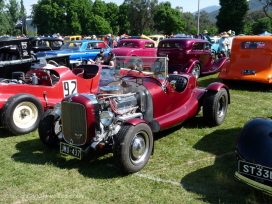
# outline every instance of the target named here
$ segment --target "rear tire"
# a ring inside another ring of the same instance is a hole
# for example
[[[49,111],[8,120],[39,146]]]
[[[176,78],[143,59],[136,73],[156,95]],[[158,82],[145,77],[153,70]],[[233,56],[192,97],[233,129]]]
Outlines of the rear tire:
[[[228,104],[228,94],[225,88],[221,88],[218,92],[210,90],[207,91],[204,101],[203,110],[203,117],[207,125],[212,126],[217,126],[223,123],[224,120],[227,112]]]
[[[2,109],[2,118],[3,126],[5,126],[8,130],[16,135],[26,134],[35,130],[38,126],[41,117],[44,111],[43,107],[39,99],[34,96],[30,94],[25,93],[21,93],[13,96],[8,99],[4,105]]]
[[[113,153],[115,159],[121,170],[126,173],[134,173],[139,171],[144,168],[148,161],[150,157],[153,147],[153,135],[151,130],[149,126],[145,123],[141,123],[135,126],[127,124],[121,128],[116,136],[114,148]]]

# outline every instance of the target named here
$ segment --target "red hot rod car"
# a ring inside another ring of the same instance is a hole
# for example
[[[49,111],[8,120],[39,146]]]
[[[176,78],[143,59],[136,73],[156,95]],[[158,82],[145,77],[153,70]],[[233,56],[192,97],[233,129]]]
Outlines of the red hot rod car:
[[[208,125],[213,126],[220,125],[223,121],[226,115],[228,105],[230,101],[229,91],[226,85],[219,83],[212,83],[205,89],[198,88],[196,78],[190,74],[168,74],[166,58],[156,58],[153,62],[142,67],[122,68],[119,70],[109,70],[108,78],[112,77],[112,81],[105,86],[100,86],[98,94],[86,94],[76,93],[64,98],[61,103],[56,104],[53,109],[47,110],[40,122],[38,130],[41,141],[46,145],[52,147],[60,147],[60,152],[80,159],[84,155],[89,153],[91,149],[107,148],[113,150],[113,154],[121,170],[127,173],[132,173],[141,170],[147,163],[152,152],[154,144],[154,133],[182,123],[198,114],[202,106],[203,108],[203,116]],[[125,61],[122,57],[116,57],[116,61],[120,60]]]
[[[0,98],[1,120],[2,124],[15,135],[24,134],[35,130],[44,111],[49,107],[62,100],[62,98],[78,92],[83,93],[96,93],[98,89],[98,85],[102,66],[94,65],[81,65],[82,68],[77,67],[72,70],[65,66],[61,66],[55,61],[49,60],[47,64],[39,65],[37,68],[33,68],[26,72],[17,71],[12,73],[12,78],[0,78],[0,87],[1,93]]]

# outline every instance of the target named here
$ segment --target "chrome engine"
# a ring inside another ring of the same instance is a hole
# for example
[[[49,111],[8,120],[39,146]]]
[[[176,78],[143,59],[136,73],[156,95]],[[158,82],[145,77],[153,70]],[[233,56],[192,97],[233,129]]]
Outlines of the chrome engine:
[[[98,144],[105,143],[112,144],[113,140],[112,141],[112,136],[117,134],[120,129],[123,122],[134,118],[143,118],[142,112],[135,112],[139,107],[137,103],[136,93],[123,93],[123,86],[105,86],[100,88],[101,93],[97,94],[97,98],[99,106],[100,106],[99,110],[100,114],[100,130],[96,132],[94,140],[91,147],[95,149]]]
[[[92,148],[96,149],[97,146],[110,145],[114,144],[113,136],[117,134],[121,127],[122,123],[130,119],[137,118],[144,118],[141,109],[141,104],[137,104],[137,93],[131,93],[133,92],[124,93],[123,86],[105,86],[100,88],[100,92],[96,95],[90,94],[74,94],[66,98],[62,103],[62,107],[63,113],[61,114],[62,118],[62,135],[60,139],[64,138],[66,142],[70,144],[79,146],[88,143]],[[81,104],[80,99],[87,98],[88,102]],[[91,141],[87,142],[87,138],[91,138]],[[72,115],[75,117],[70,117],[67,115]],[[92,129],[87,127],[96,127]],[[91,109],[87,107],[92,107]]]

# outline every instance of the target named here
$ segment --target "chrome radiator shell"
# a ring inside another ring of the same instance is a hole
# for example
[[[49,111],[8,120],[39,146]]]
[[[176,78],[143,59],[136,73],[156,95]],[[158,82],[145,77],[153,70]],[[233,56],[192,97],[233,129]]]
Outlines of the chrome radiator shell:
[[[62,131],[64,136],[64,140],[68,143],[77,146],[85,144],[87,139],[87,124],[86,109],[84,105],[79,103],[66,101],[63,101],[61,107],[62,105],[62,113],[61,117],[62,125]]]

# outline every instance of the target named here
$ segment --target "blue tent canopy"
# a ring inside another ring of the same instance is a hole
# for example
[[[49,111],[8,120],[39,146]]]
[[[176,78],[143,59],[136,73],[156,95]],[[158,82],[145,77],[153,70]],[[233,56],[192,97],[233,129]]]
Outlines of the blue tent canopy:
[[[270,33],[266,31],[260,34],[258,35],[272,35],[272,33]]]

